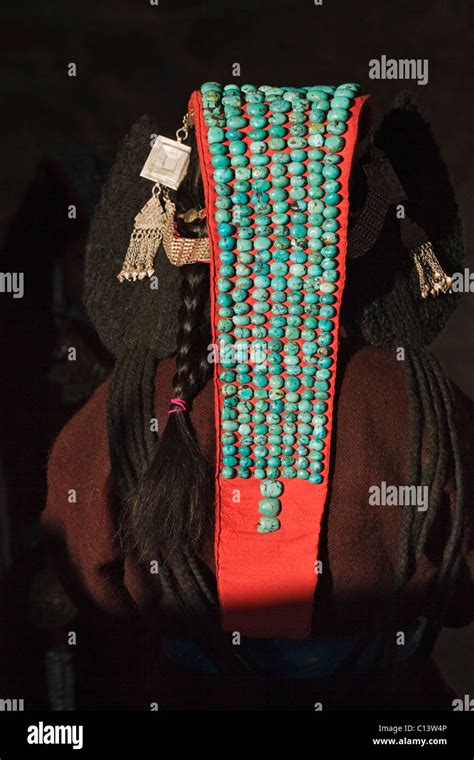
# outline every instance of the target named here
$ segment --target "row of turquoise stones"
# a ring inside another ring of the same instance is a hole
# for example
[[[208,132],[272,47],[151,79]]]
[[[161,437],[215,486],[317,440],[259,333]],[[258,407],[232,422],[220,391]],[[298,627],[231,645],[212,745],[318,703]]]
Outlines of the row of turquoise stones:
[[[220,250],[219,311],[218,331],[220,344],[240,352],[268,350],[268,361],[253,365],[229,359],[221,372],[223,403],[222,418],[223,477],[251,477],[262,478],[259,531],[270,532],[281,526],[277,517],[281,506],[277,497],[284,488],[278,477],[307,479],[314,483],[321,483],[330,385],[335,307],[338,275],[337,255],[340,160],[348,118],[358,86],[297,88],[262,88],[208,83],[201,89],[217,199],[216,219]]]

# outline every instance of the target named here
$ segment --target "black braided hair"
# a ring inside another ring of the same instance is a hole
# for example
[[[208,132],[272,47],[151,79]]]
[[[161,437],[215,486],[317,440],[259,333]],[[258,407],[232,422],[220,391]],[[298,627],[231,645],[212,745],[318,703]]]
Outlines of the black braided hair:
[[[201,328],[205,320],[204,309],[209,293],[208,265],[204,264],[184,266],[181,294],[180,323],[176,361],[176,373],[173,380],[173,398],[183,399],[187,409],[169,414],[166,426],[147,466],[127,498],[129,504],[126,536],[128,547],[134,550],[141,561],[155,558],[158,547],[166,560],[180,551],[198,549],[211,530],[211,489],[212,475],[209,465],[203,458],[192,427],[189,411],[193,400],[209,379],[212,366],[206,359],[209,340]],[[172,406],[179,410],[179,405]]]
[[[210,377],[212,366],[207,360],[210,337],[209,302],[209,267],[203,263],[181,267],[180,315],[173,396],[185,399],[188,411],[171,414],[159,443],[149,423],[154,417],[154,377],[158,367],[155,350],[140,346],[125,350],[117,358],[109,388],[107,422],[113,487],[116,498],[118,537],[125,553],[130,553],[140,561],[159,560],[161,593],[167,598],[165,627],[171,630],[191,629],[209,644],[218,628],[218,604],[215,578],[197,553],[201,543],[212,531],[213,514],[210,467],[201,455],[192,427],[189,412],[194,398]],[[193,207],[198,209],[204,206],[203,190],[196,153],[193,149],[193,158],[185,180],[173,199],[179,213]],[[187,224],[177,217],[179,233],[188,237],[199,237],[205,234],[205,223]],[[223,667],[230,658],[225,651],[219,658]],[[212,652],[223,647],[214,645]]]

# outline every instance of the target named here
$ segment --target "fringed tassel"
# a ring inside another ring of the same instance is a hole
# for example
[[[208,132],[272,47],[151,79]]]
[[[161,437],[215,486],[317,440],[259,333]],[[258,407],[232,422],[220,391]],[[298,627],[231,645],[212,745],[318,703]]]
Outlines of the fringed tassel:
[[[159,196],[161,188],[156,184],[152,196],[137,215],[126,255],[121,270],[117,276],[120,282],[127,281],[143,280],[146,276],[151,277],[154,272],[154,259],[161,242],[167,218]]]
[[[420,290],[422,298],[426,298],[431,295],[435,297],[442,293],[447,293],[451,292],[452,278],[445,273],[440,264],[435,254],[431,243],[428,241],[423,243],[416,248],[411,250],[410,253],[413,258],[420,284]]]

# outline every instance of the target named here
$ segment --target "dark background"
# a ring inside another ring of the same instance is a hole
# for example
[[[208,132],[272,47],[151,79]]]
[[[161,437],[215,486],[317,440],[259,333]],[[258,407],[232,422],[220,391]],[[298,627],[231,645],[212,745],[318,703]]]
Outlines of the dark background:
[[[2,236],[21,201],[39,160],[60,148],[89,144],[116,147],[133,122],[145,112],[157,115],[163,133],[171,136],[180,124],[190,92],[206,80],[232,81],[232,64],[241,64],[240,83],[297,84],[359,82],[372,93],[377,122],[401,88],[415,92],[422,113],[431,123],[453,181],[464,226],[467,266],[473,267],[472,250],[473,229],[471,160],[472,150],[472,24],[469,0],[398,0],[394,2],[375,0],[324,0],[320,7],[310,0],[260,2],[244,0],[216,4],[163,0],[152,6],[149,1],[99,0],[32,2],[17,1],[2,9],[1,59],[1,153],[0,232]],[[453,379],[470,395],[474,397],[474,334],[471,328],[474,314],[474,294],[467,294],[433,349],[445,363]],[[443,666],[462,694],[474,690],[473,631],[445,632],[437,647]],[[368,76],[370,59],[381,57],[429,59],[429,83],[424,86],[396,80],[371,81]],[[20,371],[27,373],[33,389],[43,366],[34,360]],[[77,64],[77,77],[67,76],[67,64]],[[13,365],[17,358],[10,352],[3,360]],[[21,404],[21,398],[11,398],[11,404]],[[19,260],[14,271],[23,269]]]

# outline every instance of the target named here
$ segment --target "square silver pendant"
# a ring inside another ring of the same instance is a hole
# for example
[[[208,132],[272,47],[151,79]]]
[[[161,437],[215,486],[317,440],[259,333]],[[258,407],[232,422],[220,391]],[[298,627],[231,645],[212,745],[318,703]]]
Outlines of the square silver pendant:
[[[144,177],[152,181],[177,190],[186,173],[188,167],[191,150],[191,148],[181,143],[159,135],[156,139],[154,144],[139,176]]]

